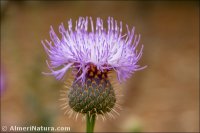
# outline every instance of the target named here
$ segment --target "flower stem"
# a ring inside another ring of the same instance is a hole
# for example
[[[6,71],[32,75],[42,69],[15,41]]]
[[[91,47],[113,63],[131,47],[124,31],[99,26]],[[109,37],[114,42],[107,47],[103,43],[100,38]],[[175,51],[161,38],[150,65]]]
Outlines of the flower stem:
[[[86,132],[89,133],[93,133],[94,129],[95,121],[96,116],[94,113],[93,115],[89,115],[89,113],[87,113],[86,122],[87,120],[87,127]]]

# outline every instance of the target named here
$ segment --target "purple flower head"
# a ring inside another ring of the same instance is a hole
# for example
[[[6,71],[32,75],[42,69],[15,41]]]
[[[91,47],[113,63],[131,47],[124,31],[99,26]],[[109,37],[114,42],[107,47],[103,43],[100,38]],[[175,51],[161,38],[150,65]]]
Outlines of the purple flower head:
[[[1,79],[0,86],[0,91],[1,95],[3,91],[4,91],[5,87],[5,76],[2,66],[1,66],[0,70],[1,68],[0,73],[0,81]]]
[[[144,69],[146,67],[141,67],[137,63],[141,57],[143,49],[143,44],[139,51],[136,49],[139,43],[140,39],[140,35],[134,35],[134,26],[130,31],[127,24],[126,26],[127,30],[125,34],[122,34],[122,22],[119,23],[111,17],[108,17],[107,24],[107,29],[103,24],[103,20],[99,18],[96,19],[96,24],[94,25],[92,18],[84,17],[79,17],[75,24],[75,28],[73,28],[72,22],[71,18],[68,22],[68,27],[66,30],[63,23],[59,26],[59,31],[63,37],[61,39],[58,37],[51,26],[50,31],[50,35],[51,41],[46,40],[41,42],[43,45],[49,57],[50,63],[46,62],[48,66],[52,73],[44,73],[50,75],[54,75],[58,80],[62,79],[66,72],[71,68],[76,71],[76,79],[85,82],[86,74],[91,67],[91,66],[95,66],[99,71],[103,72],[104,70],[109,71],[113,70],[117,72],[118,79],[120,82],[130,77],[133,72]]]

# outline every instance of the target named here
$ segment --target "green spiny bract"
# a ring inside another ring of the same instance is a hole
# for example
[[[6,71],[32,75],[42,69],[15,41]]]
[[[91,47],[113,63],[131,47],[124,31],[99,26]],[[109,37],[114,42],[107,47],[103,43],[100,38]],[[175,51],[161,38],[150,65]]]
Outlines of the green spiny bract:
[[[94,68],[87,72],[87,74],[86,79],[84,84],[80,81],[73,82],[72,86],[68,95],[69,100],[69,104],[71,108],[75,111],[83,114],[87,114],[88,113],[92,115],[93,114],[103,114],[111,111],[115,104],[116,100],[114,90],[107,76],[107,72],[103,72],[99,71],[98,70]]]

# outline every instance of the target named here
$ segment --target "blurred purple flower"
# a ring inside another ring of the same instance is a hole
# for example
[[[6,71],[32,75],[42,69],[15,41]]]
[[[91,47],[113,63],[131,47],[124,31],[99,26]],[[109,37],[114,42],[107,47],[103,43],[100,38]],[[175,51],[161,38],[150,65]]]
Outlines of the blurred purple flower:
[[[81,73],[76,75],[77,80],[81,80],[84,82],[87,71],[90,69],[91,64],[95,66],[98,70],[102,71],[107,70],[115,70],[117,73],[118,79],[120,82],[130,77],[133,72],[144,69],[147,66],[141,67],[137,63],[141,57],[143,49],[143,44],[139,51],[136,49],[139,43],[140,39],[140,35],[134,35],[134,26],[130,31],[127,24],[126,26],[127,30],[125,34],[122,35],[122,22],[119,23],[111,17],[108,17],[107,24],[107,30],[103,24],[103,20],[99,18],[96,19],[96,25],[94,26],[92,18],[87,18],[80,17],[76,22],[75,28],[73,28],[71,18],[68,22],[68,29],[65,29],[63,22],[59,27],[59,31],[62,35],[61,39],[58,38],[51,25],[50,31],[50,35],[51,41],[46,40],[41,42],[43,45],[50,59],[50,63],[46,62],[48,66],[52,73],[44,73],[50,75],[54,75],[58,80],[62,79],[64,75],[68,70],[70,68],[76,69],[76,73]],[[88,26],[90,21],[90,27]]]
[[[3,90],[4,90],[5,84],[5,79],[4,74],[1,66],[0,77],[1,82],[0,85],[0,91],[1,95]]]

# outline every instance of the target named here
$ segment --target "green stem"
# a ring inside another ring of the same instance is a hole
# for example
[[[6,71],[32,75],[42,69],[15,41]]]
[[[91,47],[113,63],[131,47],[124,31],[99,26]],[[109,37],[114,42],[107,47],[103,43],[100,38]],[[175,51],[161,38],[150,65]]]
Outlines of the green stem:
[[[87,113],[86,122],[87,120],[87,127],[86,132],[89,133],[93,133],[94,130],[95,120],[96,117],[95,114],[89,115],[89,113]]]

